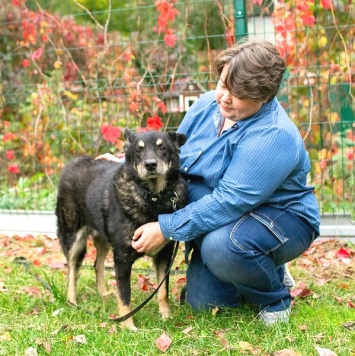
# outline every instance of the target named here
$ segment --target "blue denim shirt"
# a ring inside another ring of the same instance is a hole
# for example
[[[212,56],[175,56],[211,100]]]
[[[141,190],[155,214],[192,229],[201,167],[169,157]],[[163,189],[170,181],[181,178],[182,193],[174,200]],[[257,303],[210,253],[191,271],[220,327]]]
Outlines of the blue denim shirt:
[[[171,214],[164,214],[159,216],[160,227],[165,238],[183,241],[189,241],[234,221],[261,204],[265,204],[282,209],[287,209],[306,220],[319,233],[319,210],[313,187],[307,186],[307,175],[310,169],[310,162],[301,136],[297,127],[288,116],[276,98],[262,106],[258,112],[249,118],[236,122],[234,126],[219,135],[223,122],[215,97],[215,90],[205,94],[193,104],[183,119],[178,131],[187,135],[187,141],[181,148],[180,159],[181,169],[188,179],[188,195],[189,203],[186,207]]]

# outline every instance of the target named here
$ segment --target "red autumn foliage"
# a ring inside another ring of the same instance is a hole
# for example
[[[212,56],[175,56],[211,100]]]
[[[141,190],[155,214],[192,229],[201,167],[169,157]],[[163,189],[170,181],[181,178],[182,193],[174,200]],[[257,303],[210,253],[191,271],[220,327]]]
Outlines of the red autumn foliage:
[[[160,117],[156,115],[155,116],[147,118],[147,129],[150,130],[161,130],[159,129],[163,127],[163,124]]]
[[[101,132],[104,138],[104,139],[113,144],[118,139],[121,137],[121,130],[117,127],[106,124],[103,124],[101,128]]]

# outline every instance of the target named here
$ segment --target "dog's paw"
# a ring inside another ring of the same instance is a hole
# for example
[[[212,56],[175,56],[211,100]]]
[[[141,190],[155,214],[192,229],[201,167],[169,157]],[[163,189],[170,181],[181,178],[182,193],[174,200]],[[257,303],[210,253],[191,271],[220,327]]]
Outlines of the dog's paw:
[[[109,296],[113,295],[114,294],[116,293],[113,290],[109,291],[105,290],[107,291],[100,292],[100,294],[104,300],[107,300]]]
[[[160,309],[160,314],[162,319],[165,320],[171,319],[172,317],[171,313],[170,308],[163,308],[165,309]]]
[[[120,326],[121,326],[121,328],[135,332],[137,332],[140,330],[134,325],[133,320],[127,319],[127,320],[122,322]]]

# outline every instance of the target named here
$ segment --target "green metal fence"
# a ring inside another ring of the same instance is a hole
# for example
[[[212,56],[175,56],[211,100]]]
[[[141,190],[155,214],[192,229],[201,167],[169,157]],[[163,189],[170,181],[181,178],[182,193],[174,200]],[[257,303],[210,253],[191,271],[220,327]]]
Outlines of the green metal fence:
[[[122,149],[121,130],[125,127],[136,128],[149,126],[163,129],[177,127],[188,107],[204,92],[215,87],[216,79],[211,70],[212,58],[219,52],[247,35],[270,40],[276,44],[288,63],[287,73],[278,96],[291,117],[300,129],[312,161],[312,171],[308,180],[316,187],[316,194],[323,214],[351,215],[355,220],[354,175],[355,131],[353,85],[355,77],[355,7],[350,1],[334,1],[326,0],[307,3],[296,1],[279,2],[231,0],[165,0],[144,2],[116,0],[64,0],[60,2],[12,0],[0,7],[0,110],[1,116],[0,139],[0,209],[53,210],[59,173],[71,156],[83,153],[94,155],[104,152],[118,152]]]

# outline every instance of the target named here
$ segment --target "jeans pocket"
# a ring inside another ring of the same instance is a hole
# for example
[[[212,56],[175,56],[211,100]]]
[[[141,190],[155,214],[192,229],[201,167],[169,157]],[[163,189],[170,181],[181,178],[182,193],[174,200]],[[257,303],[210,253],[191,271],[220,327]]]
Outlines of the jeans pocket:
[[[275,250],[288,241],[288,236],[287,238],[286,234],[282,228],[276,221],[276,219],[272,219],[266,215],[260,212],[256,211],[252,211],[248,215],[255,219],[267,228],[276,238],[276,244],[270,247],[269,251],[266,251],[266,253],[270,252]],[[277,220],[280,216],[281,218],[282,213],[277,217]]]

